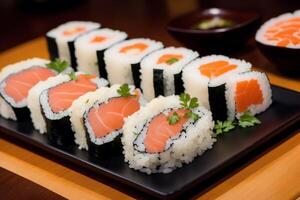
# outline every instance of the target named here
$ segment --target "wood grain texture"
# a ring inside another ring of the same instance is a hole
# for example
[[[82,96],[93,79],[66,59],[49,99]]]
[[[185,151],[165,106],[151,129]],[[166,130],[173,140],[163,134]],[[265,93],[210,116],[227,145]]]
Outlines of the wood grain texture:
[[[24,178],[13,173],[2,168],[0,168],[0,178],[1,176],[0,183],[1,187],[0,188],[0,193],[1,199],[18,200],[20,199],[20,191],[22,191],[22,199],[25,200],[35,199],[52,200],[64,200],[66,199],[62,197],[53,192],[50,191]]]
[[[239,196],[239,199],[294,199],[300,195],[300,169],[299,165],[300,161],[300,133],[296,133],[293,137],[283,143],[234,175],[199,197],[199,199],[235,199]],[[60,195],[69,199],[80,199],[84,196],[85,199],[132,199],[130,196],[68,168],[49,160],[0,138],[0,166],[32,181]],[[48,57],[45,44],[45,40],[41,37],[0,54],[0,66],[15,62],[22,59],[29,58],[34,56],[46,58]],[[272,83],[295,90],[300,91],[300,83],[296,80],[285,78],[269,73],[268,74]]]

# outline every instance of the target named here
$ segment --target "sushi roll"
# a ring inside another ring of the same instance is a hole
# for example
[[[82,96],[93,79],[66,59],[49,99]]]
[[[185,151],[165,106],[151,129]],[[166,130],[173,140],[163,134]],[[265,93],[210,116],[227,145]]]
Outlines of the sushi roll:
[[[167,97],[160,96],[154,99],[134,114],[129,117],[126,121],[123,128],[124,132],[122,138],[123,148],[123,152],[125,156],[125,161],[129,163],[129,167],[148,174],[155,173],[169,173],[175,169],[181,167],[184,163],[187,164],[193,161],[196,156],[203,154],[206,150],[210,149],[215,141],[213,130],[214,124],[212,117],[211,112],[202,106],[197,105],[190,110],[182,108],[182,102],[179,96],[172,95]],[[198,118],[191,118],[187,117],[191,111]]]
[[[282,47],[298,49],[300,48],[300,31],[299,27],[300,21],[300,10],[298,10],[292,13],[286,13],[279,16],[271,19],[264,23],[257,32],[255,37],[258,42],[266,45]]]
[[[78,70],[84,72],[98,75],[100,77],[107,79],[107,72],[105,67],[104,58],[104,51],[112,45],[124,40],[127,38],[127,33],[119,31],[106,28],[103,29],[95,30],[88,33],[78,38],[75,42],[75,53],[77,61],[78,66]]]
[[[13,64],[9,65],[3,68],[0,73],[0,113],[2,117],[6,118],[20,121],[24,121],[30,119],[30,113],[27,107],[28,99],[28,94],[29,90],[33,87],[39,82],[47,79],[52,76],[55,76],[58,72],[52,69],[47,67],[50,61],[44,59],[36,58],[32,58]]]
[[[156,97],[160,95],[165,96],[182,93],[184,90],[182,80],[182,70],[185,66],[187,64],[198,56],[198,53],[191,50],[184,48],[180,48],[171,47],[156,51],[150,54],[143,59],[141,63],[141,88],[146,99],[149,101]]]
[[[52,77],[38,84],[29,91],[29,98],[30,102],[28,106],[31,112],[31,117],[35,128],[41,133],[46,133],[51,142],[58,145],[70,144],[74,143],[74,135],[71,129],[71,125],[69,120],[70,108],[74,100],[88,92],[92,91],[105,86],[109,83],[104,79],[100,79],[93,75],[76,72],[77,73],[64,74],[60,74],[55,77]]]
[[[272,93],[269,81],[265,73],[257,72],[253,71],[235,75],[228,80],[226,84],[226,98],[228,113],[228,119],[233,120],[236,118],[238,119],[248,110],[253,115],[260,113],[264,111],[271,105],[272,101]]]
[[[126,83],[135,85],[135,87],[140,88],[140,81],[141,83],[140,74],[140,65],[141,61],[145,56],[154,51],[163,48],[163,43],[159,42],[153,40],[141,38],[136,38],[138,39],[133,39],[122,42],[112,47],[105,51],[104,56],[105,63],[106,65],[106,69],[108,73],[108,79],[111,84],[122,84]]]
[[[226,81],[230,79],[233,75],[249,71],[251,68],[251,64],[242,60],[235,59],[229,58],[225,56],[219,55],[213,55],[209,56],[206,56],[195,60],[188,64],[183,70],[183,80],[185,92],[193,96],[197,97],[202,104],[204,106],[212,111],[214,120],[219,120],[223,121],[228,118],[227,111],[225,92],[225,85]]]
[[[74,102],[71,108],[71,119],[72,127],[75,133],[75,142],[79,145],[79,149],[88,149],[90,154],[96,157],[105,157],[109,151],[112,154],[116,153],[118,154],[122,152],[122,146],[120,142],[120,138],[123,132],[122,127],[123,127],[124,119],[140,109],[140,106],[144,105],[145,103],[139,91],[132,86],[125,85],[114,85],[110,88],[101,88],[93,92],[88,93],[82,96]]]
[[[51,60],[54,60],[55,58],[59,58],[68,62],[72,64],[71,65],[76,71],[76,66],[77,66],[75,54],[74,49],[74,42],[77,37],[90,31],[96,29],[100,28],[101,25],[99,23],[83,21],[72,21],[63,24],[53,29],[46,33],[46,38],[48,47],[48,51],[50,55]]]

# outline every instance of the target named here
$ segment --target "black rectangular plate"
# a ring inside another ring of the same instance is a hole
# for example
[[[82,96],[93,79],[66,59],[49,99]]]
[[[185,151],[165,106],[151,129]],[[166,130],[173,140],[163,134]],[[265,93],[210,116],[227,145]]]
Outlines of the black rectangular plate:
[[[67,149],[64,149],[53,146],[48,143],[46,136],[42,135],[35,131],[29,123],[20,123],[0,118],[0,129],[1,133],[6,135],[13,139],[18,139],[27,144],[32,145],[51,154],[63,160],[67,160],[79,167],[90,170],[97,175],[99,174],[104,176],[110,178],[146,193],[157,197],[164,198],[181,194],[189,189],[196,184],[201,184],[209,178],[213,176],[230,164],[236,162],[263,145],[276,136],[282,133],[286,129],[299,121],[300,117],[300,93],[299,93],[276,86],[272,86],[273,94],[273,103],[268,110],[258,116],[263,123],[254,127],[243,129],[238,128],[227,134],[219,136],[217,141],[214,145],[213,149],[209,150],[201,156],[196,158],[191,164],[182,167],[169,174],[157,174],[147,175],[130,169],[124,161],[122,156],[118,156],[103,160],[96,160],[89,156],[87,152],[79,150],[75,147]]]

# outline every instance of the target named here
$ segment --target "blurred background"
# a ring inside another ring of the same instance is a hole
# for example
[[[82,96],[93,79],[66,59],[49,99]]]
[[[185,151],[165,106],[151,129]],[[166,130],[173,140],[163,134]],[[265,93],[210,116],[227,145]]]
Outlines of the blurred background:
[[[262,15],[264,21],[269,18],[284,12],[295,10],[300,7],[300,0],[201,0],[105,0],[11,0],[0,0],[0,25],[1,23],[0,51],[3,51],[16,45],[40,36],[44,35],[47,31],[64,22],[72,20],[89,20],[99,22],[105,26],[126,31],[130,37],[148,37],[162,41],[167,45],[181,45],[170,36],[166,30],[166,25],[169,20],[174,17],[188,12],[193,10],[211,7],[217,7],[256,11]]]

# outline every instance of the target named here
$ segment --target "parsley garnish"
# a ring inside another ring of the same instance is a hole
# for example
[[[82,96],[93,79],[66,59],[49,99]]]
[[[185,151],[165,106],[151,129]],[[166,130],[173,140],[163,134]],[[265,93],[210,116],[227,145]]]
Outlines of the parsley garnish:
[[[179,104],[183,107],[182,108],[186,109],[190,109],[188,110],[195,108],[199,106],[198,101],[198,99],[196,97],[190,98],[190,95],[186,93],[182,93],[179,98],[180,98],[181,104]]]
[[[69,63],[67,61],[56,58],[57,59],[55,59],[49,63],[45,65],[48,67],[48,68],[56,71],[59,73],[63,72],[69,65]]]
[[[227,120],[222,122],[222,121],[217,120],[215,126],[214,125],[214,130],[215,130],[217,135],[225,132],[229,132],[231,130],[235,128],[235,124],[234,121]]]
[[[167,60],[166,63],[170,65],[178,61],[178,59],[176,58],[171,58]]]
[[[189,94],[185,93],[182,93],[179,98],[180,98],[182,108],[185,109],[189,110],[185,115],[185,117],[190,118],[191,118],[195,121],[199,119],[199,115],[193,112],[192,113],[192,109],[197,108],[199,106],[198,99],[195,97],[191,98]]]
[[[238,121],[234,121],[228,120],[222,122],[222,121],[217,120],[215,126],[214,125],[214,130],[215,130],[217,135],[221,134],[222,133],[228,132],[236,127],[236,125],[243,128],[250,127],[260,123],[262,122],[258,119],[253,115],[252,115],[250,111],[246,111],[240,118]]]
[[[71,71],[73,72],[71,72],[68,74],[71,80],[77,80],[77,76],[76,76],[75,72]]]
[[[188,111],[190,112],[185,113],[185,117],[190,118],[194,121],[198,120],[199,119],[199,115],[195,113],[191,112],[193,111]]]
[[[189,94],[185,93],[183,93],[179,96],[180,102],[181,100],[180,104],[182,109],[188,110],[185,114],[184,116],[187,118],[191,118],[194,122],[195,121],[199,119],[199,115],[193,112],[192,109],[196,108],[199,106],[198,99],[195,97],[191,98]],[[172,115],[168,117],[168,121],[170,125],[176,124],[180,119],[180,117],[175,111]]]
[[[173,125],[177,123],[180,119],[180,117],[177,112],[172,112],[174,113],[167,118],[170,125]]]
[[[124,97],[128,97],[133,95],[130,93],[130,89],[128,84],[123,84],[123,86],[122,84],[118,90],[117,91],[119,95],[120,93],[120,96]]]
[[[256,117],[252,115],[250,111],[246,111],[240,118],[238,122],[238,124],[239,126],[244,128],[247,127],[254,126],[255,124],[259,124],[262,122],[256,118]]]

